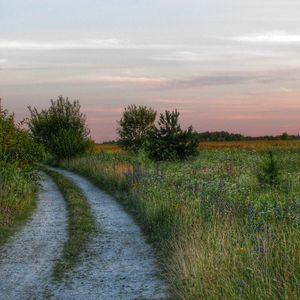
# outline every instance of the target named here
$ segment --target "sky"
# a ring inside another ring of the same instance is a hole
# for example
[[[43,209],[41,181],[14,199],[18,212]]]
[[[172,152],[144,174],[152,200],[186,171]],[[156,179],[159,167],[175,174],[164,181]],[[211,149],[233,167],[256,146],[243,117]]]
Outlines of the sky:
[[[62,95],[71,99],[79,99],[93,138],[99,142],[115,139],[117,123],[125,107],[130,104],[151,106],[160,112],[177,108],[180,112],[183,126],[193,125],[194,129],[200,131],[216,131],[223,130],[256,136],[282,133],[299,134],[300,127],[300,0],[294,0],[101,0],[0,0],[0,95],[4,107],[15,113],[17,120],[28,117],[28,105],[41,109],[49,106],[50,100]]]

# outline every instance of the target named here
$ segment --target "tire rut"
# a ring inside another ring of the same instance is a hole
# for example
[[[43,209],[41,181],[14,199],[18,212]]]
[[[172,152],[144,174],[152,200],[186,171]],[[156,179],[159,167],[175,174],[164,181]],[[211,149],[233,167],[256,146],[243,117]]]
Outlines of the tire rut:
[[[150,245],[146,243],[144,238],[139,228],[132,219],[121,207],[115,200],[100,190],[84,178],[71,172],[59,169],[53,168],[54,171],[58,172],[74,183],[83,193],[87,199],[95,216],[97,225],[102,230],[95,235],[89,243],[87,252],[81,265],[70,272],[67,280],[53,287],[52,299],[163,299],[167,298],[167,289],[165,284],[156,276],[158,271],[155,265],[155,259]]]
[[[63,245],[67,238],[67,233],[66,229],[67,223],[67,215],[64,200],[53,181],[47,175],[43,175],[43,179],[38,196],[37,206],[31,218],[23,228],[9,240],[7,244],[0,249],[0,299],[11,299],[15,300],[22,299],[43,299],[47,297],[48,291],[51,288],[52,272],[55,261],[62,255]]]

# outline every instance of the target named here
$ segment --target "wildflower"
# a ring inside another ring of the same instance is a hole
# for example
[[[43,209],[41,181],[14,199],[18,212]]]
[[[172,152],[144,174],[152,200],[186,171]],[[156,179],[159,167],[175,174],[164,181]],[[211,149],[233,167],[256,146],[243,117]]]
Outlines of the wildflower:
[[[241,247],[240,250],[239,248],[240,253],[245,253],[246,252],[246,248]]]

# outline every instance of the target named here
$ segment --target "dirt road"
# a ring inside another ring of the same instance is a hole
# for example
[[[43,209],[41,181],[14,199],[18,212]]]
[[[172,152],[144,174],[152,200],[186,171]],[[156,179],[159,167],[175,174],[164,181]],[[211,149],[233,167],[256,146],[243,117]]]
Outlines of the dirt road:
[[[87,252],[83,254],[82,262],[72,271],[68,274],[67,279],[60,283],[53,283],[51,276],[54,264],[62,256],[63,245],[67,238],[67,214],[63,198],[50,178],[45,175],[39,195],[37,208],[31,219],[20,232],[15,235],[0,251],[0,299],[22,300],[27,299],[103,299],[107,300],[114,299],[165,299],[167,295],[167,287],[157,276],[158,271],[152,249],[146,242],[139,228],[132,219],[119,205],[115,200],[100,190],[83,177],[67,171],[55,169],[78,186],[87,198],[95,217],[99,231],[89,242]]]

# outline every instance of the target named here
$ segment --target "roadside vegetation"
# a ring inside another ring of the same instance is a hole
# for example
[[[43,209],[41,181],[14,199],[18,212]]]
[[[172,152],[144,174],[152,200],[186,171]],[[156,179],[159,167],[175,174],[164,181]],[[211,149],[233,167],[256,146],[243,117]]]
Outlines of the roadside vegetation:
[[[238,150],[202,150],[200,156],[190,161],[185,161],[153,163],[141,154],[139,158],[123,153],[104,153],[89,155],[63,162],[62,166],[85,175],[120,200],[127,209],[132,212],[148,237],[155,245],[164,266],[165,277],[171,286],[174,295],[181,299],[297,299],[300,295],[300,184],[300,159],[298,150],[275,150],[276,161],[283,173],[279,185],[267,184],[262,185],[259,179],[261,175],[261,163],[265,167],[268,160],[268,153],[257,150]]]
[[[60,97],[52,102],[50,108],[40,112],[30,108],[31,117],[28,121],[29,133],[15,124],[13,116],[1,108],[0,115],[0,244],[23,222],[34,206],[34,197],[38,179],[36,166],[45,148],[51,162],[84,175],[119,200],[129,212],[133,214],[148,238],[154,245],[163,268],[163,275],[169,283],[173,296],[179,299],[300,299],[300,143],[297,136],[282,135],[282,140],[237,140],[243,138],[236,135],[210,133],[202,137],[209,141],[198,145],[199,135],[190,127],[182,129],[179,122],[179,112],[164,111],[155,124],[156,112],[150,108],[131,105],[124,112],[118,124],[119,144],[94,145],[90,140],[89,133],[78,101],[71,102],[66,98]],[[55,279],[61,279],[80,261],[88,240],[96,229],[92,213],[83,195],[72,183],[59,174],[49,171],[65,197],[69,212],[69,238],[64,248],[64,255],[54,268]],[[210,141],[214,135],[222,138],[220,142]],[[228,142],[222,141],[223,137],[233,139]]]
[[[85,197],[79,189],[68,179],[56,172],[48,169],[45,169],[48,175],[50,175],[63,195],[66,203],[68,214],[68,239],[64,245],[63,255],[61,259],[56,262],[53,273],[54,279],[60,280],[84,258],[84,252],[87,248],[87,244],[92,235],[96,232],[96,225],[94,217],[89,205]]]
[[[27,220],[35,206],[36,191],[38,183],[37,163],[43,157],[43,151],[42,147],[35,143],[27,131],[20,126],[15,125],[14,116],[6,110],[2,108],[0,99],[0,246]]]
[[[67,98],[60,96],[56,101],[52,100],[50,107],[39,112],[36,108],[29,108],[31,115],[28,121],[28,126],[33,137],[36,142],[43,145],[47,151],[55,161],[59,161],[61,159],[67,159],[83,153],[87,151],[91,144],[91,141],[89,137],[89,130],[86,124],[85,115],[80,112],[80,106],[79,101],[74,101],[72,102]]]
[[[299,145],[295,146],[296,141],[276,141],[278,147],[274,148],[270,141],[238,141],[239,145],[251,143],[251,147],[227,147],[215,149],[201,149],[198,155],[194,132],[191,127],[186,130],[180,128],[177,111],[171,112],[167,111],[160,115],[159,123],[148,130],[139,152],[114,151],[89,154],[62,162],[62,166],[85,175],[114,196],[133,214],[149,239],[155,246],[162,263],[164,275],[170,286],[174,296],[181,299],[300,299],[300,169]],[[133,132],[140,124],[136,121],[127,125]]]

